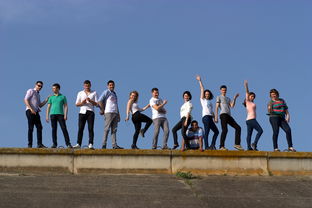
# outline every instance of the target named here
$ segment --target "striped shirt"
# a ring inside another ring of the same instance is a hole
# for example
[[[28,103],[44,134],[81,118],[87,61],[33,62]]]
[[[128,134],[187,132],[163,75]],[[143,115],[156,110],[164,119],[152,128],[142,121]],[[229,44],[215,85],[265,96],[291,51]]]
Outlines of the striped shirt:
[[[270,104],[272,108],[270,115],[273,116],[279,116],[284,117],[286,113],[286,112],[288,109],[288,107],[286,103],[283,99],[280,98],[279,100],[275,101],[271,100],[269,103],[269,106]]]

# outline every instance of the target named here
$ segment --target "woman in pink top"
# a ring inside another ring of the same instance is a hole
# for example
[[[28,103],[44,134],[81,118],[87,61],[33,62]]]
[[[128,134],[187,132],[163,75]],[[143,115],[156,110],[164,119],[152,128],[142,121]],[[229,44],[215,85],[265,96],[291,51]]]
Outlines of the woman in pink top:
[[[256,119],[256,105],[254,102],[255,97],[256,97],[255,93],[251,92],[250,93],[248,87],[248,83],[245,79],[244,84],[244,86],[246,90],[246,96],[245,100],[243,104],[246,108],[247,112],[247,117],[246,121],[247,127],[247,149],[249,150],[253,150],[258,151],[257,146],[257,144],[263,132],[263,131]],[[258,132],[255,139],[253,143],[251,145],[251,141],[252,133],[254,129]]]

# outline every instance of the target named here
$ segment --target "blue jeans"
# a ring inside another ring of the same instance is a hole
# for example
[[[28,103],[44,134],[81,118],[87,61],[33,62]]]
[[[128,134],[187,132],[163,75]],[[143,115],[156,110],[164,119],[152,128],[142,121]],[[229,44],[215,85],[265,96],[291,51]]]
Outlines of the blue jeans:
[[[204,138],[204,143],[205,149],[208,149],[209,145],[208,140],[208,136],[211,129],[214,133],[211,144],[211,146],[215,146],[216,141],[219,133],[219,131],[217,127],[213,121],[213,116],[209,116],[207,115],[202,118],[202,121],[204,125],[204,131],[205,129]]]
[[[251,140],[252,134],[254,129],[258,132],[253,143],[254,143],[257,148],[257,144],[263,132],[263,130],[259,124],[256,119],[251,119],[246,121],[247,127],[247,148],[250,149],[251,149]]]
[[[274,149],[278,149],[278,142],[279,129],[280,127],[285,131],[288,145],[288,147],[292,147],[293,146],[292,141],[292,136],[291,129],[289,125],[285,119],[286,118],[278,117],[270,117],[270,122],[272,126],[273,132],[273,143]]]

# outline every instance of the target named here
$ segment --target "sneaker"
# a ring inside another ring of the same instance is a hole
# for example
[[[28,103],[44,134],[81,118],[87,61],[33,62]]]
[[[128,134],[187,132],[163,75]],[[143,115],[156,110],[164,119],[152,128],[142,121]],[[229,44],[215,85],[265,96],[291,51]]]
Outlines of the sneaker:
[[[57,148],[57,146],[58,145],[54,144],[50,147],[53,148]]]
[[[124,148],[117,145],[116,145],[112,148],[115,149],[124,149]]]
[[[77,144],[72,147],[75,149],[80,149],[82,147],[78,144]]]
[[[220,149],[218,150],[226,151],[229,150],[224,147],[220,147]]]
[[[131,147],[131,149],[140,149],[134,144],[132,144]]]
[[[243,147],[240,145],[234,145],[234,148],[240,151],[244,151]]]
[[[152,149],[152,150],[156,150],[157,148],[157,146],[153,146]]]
[[[281,151],[277,148],[273,150],[275,151],[273,152],[279,152]]]
[[[288,150],[288,151],[292,152],[296,152],[296,151],[293,147],[289,147]]]
[[[254,151],[258,151],[257,147],[255,143],[252,143],[251,146]]]
[[[88,148],[93,150],[94,149],[93,144],[90,143],[88,146]]]
[[[41,144],[36,147],[38,148],[47,148],[45,145]]]
[[[102,144],[102,149],[106,149],[107,148],[105,143],[103,146]]]
[[[179,146],[179,144],[175,144],[172,149],[173,149],[173,150],[178,148]]]
[[[140,131],[140,135],[144,138],[145,137],[145,133],[144,129],[141,129]]]
[[[68,144],[67,147],[69,149],[73,148],[71,144]]]
[[[168,146],[164,146],[163,148],[162,146],[162,150],[171,150]]]

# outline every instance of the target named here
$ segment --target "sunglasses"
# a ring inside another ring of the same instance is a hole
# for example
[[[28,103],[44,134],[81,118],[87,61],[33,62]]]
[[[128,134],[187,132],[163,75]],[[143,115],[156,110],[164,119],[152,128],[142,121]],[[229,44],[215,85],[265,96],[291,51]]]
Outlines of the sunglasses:
[[[42,88],[42,85],[38,84],[36,85],[41,88]]]

